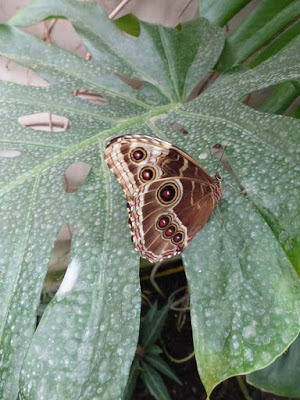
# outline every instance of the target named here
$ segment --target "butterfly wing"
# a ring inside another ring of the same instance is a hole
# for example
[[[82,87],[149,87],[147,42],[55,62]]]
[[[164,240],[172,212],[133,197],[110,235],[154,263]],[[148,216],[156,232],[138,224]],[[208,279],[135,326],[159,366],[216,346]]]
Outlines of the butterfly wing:
[[[163,140],[144,135],[125,135],[112,139],[107,145],[105,152],[105,158],[106,162],[121,184],[126,195],[128,203],[131,204],[133,196],[141,186],[151,181],[167,177],[189,177],[193,179],[197,179],[204,183],[213,185],[214,181],[206,171],[191,157],[180,149]]]
[[[198,231],[202,229],[208,220],[214,208],[214,202],[213,193],[211,187],[200,182],[185,178],[172,179],[168,178],[158,180],[142,186],[134,198],[134,201],[129,210],[132,237],[135,248],[141,252],[142,257],[148,258],[152,262],[156,262],[168,257],[181,253]],[[169,192],[174,195],[170,202],[166,204],[167,196]],[[171,187],[177,188],[172,192]]]
[[[120,182],[127,197],[130,227],[135,248],[141,252],[142,257],[148,258],[152,263],[182,252],[196,233],[203,228],[212,213],[215,201],[220,197],[219,186],[210,176],[196,161],[183,151],[167,142],[149,136],[135,135],[125,135],[113,139],[108,144],[105,151],[105,159],[109,167]]]

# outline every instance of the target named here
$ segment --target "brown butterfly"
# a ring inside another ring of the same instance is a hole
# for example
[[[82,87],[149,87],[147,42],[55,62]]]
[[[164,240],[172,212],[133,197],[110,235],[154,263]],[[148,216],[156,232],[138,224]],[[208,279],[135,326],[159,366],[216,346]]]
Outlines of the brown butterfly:
[[[182,252],[187,246],[191,240],[206,224],[214,208],[215,203],[220,199],[222,176],[217,172],[214,179],[191,157],[183,151],[167,142],[159,139],[144,135],[124,135],[112,139],[107,145],[105,152],[105,158],[106,162],[121,184],[126,195],[132,239],[136,250],[140,251],[141,256],[155,262]]]

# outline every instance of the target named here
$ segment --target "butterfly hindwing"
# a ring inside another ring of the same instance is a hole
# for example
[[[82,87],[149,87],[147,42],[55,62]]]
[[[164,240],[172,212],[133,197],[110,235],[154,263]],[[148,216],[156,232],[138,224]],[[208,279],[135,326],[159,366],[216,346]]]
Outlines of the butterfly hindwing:
[[[168,178],[158,180],[145,185],[141,187],[129,212],[133,237],[133,241],[136,248],[140,251],[142,256],[147,258],[154,262],[159,261],[166,257],[181,253],[199,230],[203,228],[212,213],[214,206],[214,200],[212,196],[210,187],[186,178],[182,178],[172,179]],[[163,193],[168,187],[176,189],[171,193],[174,194],[173,200],[169,197],[170,204],[165,204]]]

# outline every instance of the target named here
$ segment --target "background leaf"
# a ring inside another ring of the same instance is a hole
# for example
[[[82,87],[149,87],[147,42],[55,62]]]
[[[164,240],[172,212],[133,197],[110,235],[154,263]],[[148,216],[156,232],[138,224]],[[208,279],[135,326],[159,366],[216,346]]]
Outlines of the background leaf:
[[[147,363],[143,363],[141,364],[142,372],[142,378],[145,385],[151,394],[158,400],[171,400],[170,396],[169,396],[167,388],[159,373]]]
[[[273,363],[266,368],[255,372],[247,376],[247,382],[262,390],[284,396],[296,398],[300,397],[299,377],[300,369],[300,364],[299,360],[300,356],[300,338],[298,337],[292,344],[286,353],[277,358]]]
[[[152,355],[148,354],[150,355],[146,355],[145,360],[146,361],[151,365],[158,371],[162,373],[179,384],[183,384],[182,383],[172,370],[170,366],[158,355]]]
[[[171,305],[167,303],[162,309],[158,310],[157,307],[157,303],[155,303],[150,309],[146,315],[143,319],[141,330],[141,346],[146,349],[147,349],[155,343],[160,335],[166,320],[170,306]]]
[[[291,105],[294,100],[296,100],[300,93],[300,84],[294,81],[288,81],[290,82],[285,82],[278,85],[273,92],[267,99],[258,109],[262,112],[269,112],[275,114],[283,114],[287,108]]]
[[[125,388],[123,395],[122,400],[130,400],[132,399],[132,395],[134,391],[138,377],[140,373],[140,365],[139,361],[135,359],[133,362],[130,372],[126,387]]]
[[[115,23],[121,31],[123,31],[133,36],[138,37],[140,33],[140,26],[138,18],[136,17],[132,14],[128,14],[118,19],[114,20]]]
[[[256,6],[227,38],[224,50],[216,68],[220,71],[225,71],[229,68],[246,60],[264,45],[270,41],[276,34],[281,33],[286,26],[289,30],[289,24],[299,17],[300,7],[298,0],[286,0],[274,3],[272,0],[262,0]],[[277,46],[273,44],[272,49],[272,55],[276,54],[278,50]],[[297,35],[298,31],[289,32]]]
[[[211,21],[221,26],[222,26],[238,13],[242,8],[248,4],[251,0],[217,0],[213,1],[209,0],[202,0],[200,3],[200,7],[201,15]]]

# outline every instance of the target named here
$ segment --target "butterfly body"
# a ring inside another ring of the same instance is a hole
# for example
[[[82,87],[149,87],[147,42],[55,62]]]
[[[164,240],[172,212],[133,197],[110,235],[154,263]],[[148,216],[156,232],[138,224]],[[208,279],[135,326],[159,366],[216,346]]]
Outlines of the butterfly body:
[[[133,242],[136,249],[141,252],[141,256],[147,258],[153,263],[182,252],[198,231],[204,227],[221,195],[221,176],[217,172],[215,180],[193,159],[187,154],[178,148],[165,141],[145,135],[125,135],[113,139],[107,145],[105,153],[105,159],[109,167],[120,182],[127,197],[129,220]]]

